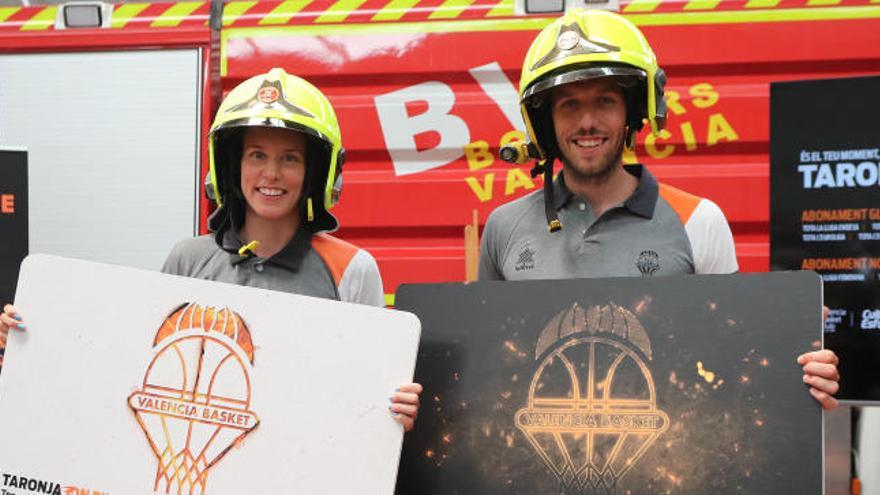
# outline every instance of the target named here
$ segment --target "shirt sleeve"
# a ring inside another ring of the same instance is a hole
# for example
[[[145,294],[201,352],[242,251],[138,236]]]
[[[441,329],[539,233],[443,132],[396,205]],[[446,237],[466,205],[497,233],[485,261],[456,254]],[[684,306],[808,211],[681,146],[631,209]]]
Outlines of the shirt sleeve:
[[[733,236],[728,223],[721,209],[713,202],[703,198],[694,211],[685,228],[691,243],[694,258],[695,274],[726,274],[738,272],[738,267]]]
[[[499,253],[497,248],[499,241],[498,222],[494,220],[494,211],[488,218],[484,228],[483,235],[481,239],[480,248],[478,276],[478,281],[501,280],[505,279],[499,267]]]
[[[383,285],[378,266],[373,256],[363,249],[359,248],[342,275],[338,288],[339,295],[341,301],[381,307],[385,306]]]
[[[183,246],[182,248],[183,241],[181,241],[176,243],[167,257],[161,269],[162,273],[177,275],[186,275],[182,253]]]

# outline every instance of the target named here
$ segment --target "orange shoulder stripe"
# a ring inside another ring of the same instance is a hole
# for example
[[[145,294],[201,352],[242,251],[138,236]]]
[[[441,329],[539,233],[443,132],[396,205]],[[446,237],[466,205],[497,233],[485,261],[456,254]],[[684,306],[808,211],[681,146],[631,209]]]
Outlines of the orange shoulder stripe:
[[[673,209],[677,214],[683,226],[686,225],[693,212],[701,200],[701,198],[676,188],[661,183],[659,186],[659,194]]]
[[[344,273],[350,262],[359,249],[357,246],[327,234],[322,233],[313,236],[311,244],[313,248],[324,261],[330,270],[336,285],[338,286]]]

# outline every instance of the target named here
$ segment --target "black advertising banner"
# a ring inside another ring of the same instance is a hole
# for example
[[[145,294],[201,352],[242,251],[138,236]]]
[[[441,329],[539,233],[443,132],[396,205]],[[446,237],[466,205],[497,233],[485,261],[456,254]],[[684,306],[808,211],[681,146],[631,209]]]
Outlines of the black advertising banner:
[[[13,301],[20,263],[28,253],[27,155],[25,151],[0,149],[0,306]]]
[[[809,271],[750,275],[604,279],[402,286],[397,295],[397,307],[419,315],[423,331],[415,379],[425,385],[417,428],[406,437],[396,493],[403,495],[448,494],[637,494],[822,493],[822,411],[807,391],[795,358],[821,336],[821,286],[818,277]]]
[[[851,401],[880,401],[880,384],[877,363],[880,358],[880,134],[877,130],[877,117],[880,113],[880,77],[854,78],[778,83],[771,84],[771,151],[770,155],[771,211],[770,220],[771,268],[775,270],[815,270],[822,277],[825,287],[825,303],[832,311],[825,328],[825,345],[839,354],[841,378],[838,398]]]

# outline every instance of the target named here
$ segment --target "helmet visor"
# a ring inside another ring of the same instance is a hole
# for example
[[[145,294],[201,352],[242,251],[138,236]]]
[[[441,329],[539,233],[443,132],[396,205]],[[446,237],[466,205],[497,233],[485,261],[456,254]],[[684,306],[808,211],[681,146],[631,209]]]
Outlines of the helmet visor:
[[[327,136],[317,130],[305,125],[294,122],[286,119],[256,116],[232,120],[216,126],[209,134],[214,134],[223,129],[242,127],[266,127],[283,128],[303,133],[307,135],[313,136],[323,141],[328,145],[332,146],[332,140]]]
[[[607,65],[603,66],[589,66],[582,68],[549,75],[539,80],[524,91],[522,97],[522,101],[524,102],[536,95],[544,92],[555,87],[583,80],[593,79],[607,77],[615,77],[622,78],[620,84],[625,87],[628,87],[636,84],[636,80],[645,80],[647,76],[646,72],[640,69],[634,67],[622,66]],[[624,82],[631,78],[636,78],[630,83]]]

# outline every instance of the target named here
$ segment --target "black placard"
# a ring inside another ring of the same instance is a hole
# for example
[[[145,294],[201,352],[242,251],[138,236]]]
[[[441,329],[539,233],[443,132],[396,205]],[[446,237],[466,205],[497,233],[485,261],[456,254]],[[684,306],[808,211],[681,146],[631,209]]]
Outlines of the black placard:
[[[0,299],[0,305],[13,302],[21,262],[28,253],[28,239],[27,152],[21,151],[0,149],[0,240]]]
[[[880,110],[880,77],[855,78],[776,83],[771,85],[771,224],[771,269],[802,269],[818,271],[825,283],[825,303],[832,311],[825,328],[825,345],[836,352],[840,359],[841,387],[838,398],[849,401],[880,401],[880,382],[875,364],[880,357],[880,137],[876,123]]]
[[[822,442],[821,409],[805,388],[795,357],[821,336],[820,281],[814,273],[802,272],[741,275],[577,280],[403,286],[397,294],[397,307],[417,314],[424,325],[415,379],[425,385],[417,428],[406,436],[397,494],[591,494],[822,493]]]

